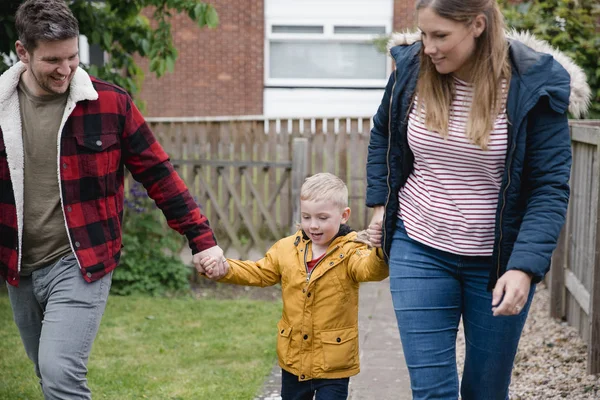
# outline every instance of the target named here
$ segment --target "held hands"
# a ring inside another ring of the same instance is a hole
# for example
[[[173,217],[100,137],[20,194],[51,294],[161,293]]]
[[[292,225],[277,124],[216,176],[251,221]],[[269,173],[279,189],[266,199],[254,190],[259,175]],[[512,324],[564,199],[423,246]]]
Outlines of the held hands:
[[[368,236],[372,246],[381,248],[382,246],[383,230],[382,226],[383,222],[383,218],[385,210],[384,206],[374,206],[374,213],[370,223],[367,229]]]
[[[193,255],[193,263],[198,273],[205,274],[210,280],[217,280],[223,278],[229,272],[229,265],[224,256],[222,249],[218,246],[215,246]]]
[[[493,316],[505,316],[518,315],[522,310],[527,302],[531,284],[532,277],[525,272],[518,270],[509,270],[500,277],[493,291],[492,304]]]
[[[383,221],[379,220],[381,221],[371,222],[366,231],[367,231],[368,237],[370,242],[373,247],[377,247],[382,248],[382,239],[383,235],[382,224]]]
[[[200,262],[204,270],[207,277],[212,280],[216,280],[220,279],[226,275],[229,270],[229,265],[226,260],[222,260],[223,265],[225,266],[223,275],[217,273],[219,266],[219,260],[211,256],[207,256],[200,260]]]

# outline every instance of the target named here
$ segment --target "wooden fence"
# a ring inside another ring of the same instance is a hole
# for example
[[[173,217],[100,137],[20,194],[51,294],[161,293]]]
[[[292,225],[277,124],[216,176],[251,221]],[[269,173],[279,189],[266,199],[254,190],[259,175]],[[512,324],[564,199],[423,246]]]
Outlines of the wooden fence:
[[[235,117],[231,118],[176,118],[172,119],[148,118],[149,124],[210,220],[220,244],[226,249],[234,247],[241,258],[246,257],[251,247],[263,252],[278,238],[288,234],[299,221],[298,207],[299,189],[305,177],[323,171],[334,173],[345,181],[349,189],[349,204],[352,210],[350,225],[357,229],[364,229],[370,216],[365,203],[366,180],[365,175],[367,149],[371,124],[370,118],[268,119],[260,117]]]
[[[600,373],[600,121],[587,121],[583,122],[572,122],[571,127],[573,158],[573,164],[571,174],[571,195],[566,225],[561,234],[558,246],[552,258],[552,267],[548,279],[551,296],[550,312],[553,317],[566,320],[569,324],[577,328],[588,345],[588,372],[594,374]]]

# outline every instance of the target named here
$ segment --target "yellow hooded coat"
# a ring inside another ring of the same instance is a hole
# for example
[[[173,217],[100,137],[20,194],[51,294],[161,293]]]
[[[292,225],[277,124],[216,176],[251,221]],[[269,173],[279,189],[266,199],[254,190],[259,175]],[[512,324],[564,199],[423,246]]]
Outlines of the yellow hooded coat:
[[[326,253],[309,275],[305,264],[312,259],[312,243],[300,230],[293,235],[280,240],[270,248],[264,258],[256,262],[228,259],[230,270],[221,282],[265,287],[281,282],[283,305],[282,317],[277,326],[277,350],[279,365],[285,370],[298,376],[300,380],[345,378],[359,373],[358,324],[359,282],[384,280],[389,274],[389,269],[383,258],[381,249],[372,252],[367,244],[358,240],[357,234],[342,224],[341,231],[329,246]]]

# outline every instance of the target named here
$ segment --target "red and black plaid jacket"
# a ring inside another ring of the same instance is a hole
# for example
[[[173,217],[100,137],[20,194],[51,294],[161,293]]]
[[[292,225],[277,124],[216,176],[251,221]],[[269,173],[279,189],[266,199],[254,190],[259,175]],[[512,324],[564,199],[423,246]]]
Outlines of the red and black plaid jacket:
[[[84,279],[89,282],[95,281],[114,269],[118,265],[122,246],[121,232],[124,200],[124,166],[130,171],[135,179],[143,184],[149,195],[166,216],[169,226],[187,237],[193,254],[214,246],[216,242],[209,224],[171,164],[166,153],[157,141],[127,93],[119,87],[88,76],[83,70],[78,69],[71,84],[61,132],[58,166],[49,164],[48,168],[58,168],[63,211],[72,248],[76,254]],[[0,273],[11,285],[18,285],[22,240],[23,212],[23,152],[16,86],[24,67],[20,62],[0,77]]]

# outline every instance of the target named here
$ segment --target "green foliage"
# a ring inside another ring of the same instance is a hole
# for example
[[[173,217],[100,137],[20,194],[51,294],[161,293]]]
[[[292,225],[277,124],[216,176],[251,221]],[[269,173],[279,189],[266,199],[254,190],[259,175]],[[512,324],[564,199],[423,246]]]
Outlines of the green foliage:
[[[590,118],[600,118],[600,65],[598,61],[600,57],[600,34],[598,30],[598,22],[600,18],[600,4],[595,0],[540,0],[526,1],[519,4],[512,4],[507,0],[499,0],[508,26],[520,30],[528,30],[539,38],[547,41],[573,59],[575,63],[584,69],[593,94]]]
[[[129,295],[139,293],[154,295],[159,295],[187,290],[189,286],[190,269],[184,265],[178,255],[184,243],[183,236],[165,226],[164,217],[151,200],[147,196],[140,184],[135,183],[129,192],[129,196],[125,203],[125,213],[123,225],[123,242],[124,246],[120,265],[114,272],[112,283],[111,293],[122,295]]]
[[[391,36],[389,35],[380,35],[380,36],[373,40],[372,42],[376,48],[378,52],[383,53],[387,53],[388,51],[387,46]]]
[[[195,0],[106,0],[102,1],[72,0],[69,5],[79,22],[80,33],[86,36],[91,44],[98,44],[108,55],[108,62],[101,68],[93,66],[88,69],[90,74],[114,83],[126,89],[132,96],[139,92],[144,76],[143,71],[134,61],[135,54],[148,58],[150,71],[160,77],[168,71],[172,72],[178,55],[172,39],[170,18],[174,12],[187,14],[200,28],[207,27],[213,28],[218,25],[219,19],[215,9],[212,5]],[[24,0],[2,0],[0,11],[0,74],[13,63],[5,56],[15,51],[14,44],[18,37],[14,25],[14,15],[18,6]],[[140,13],[145,7],[151,7],[154,24]]]

